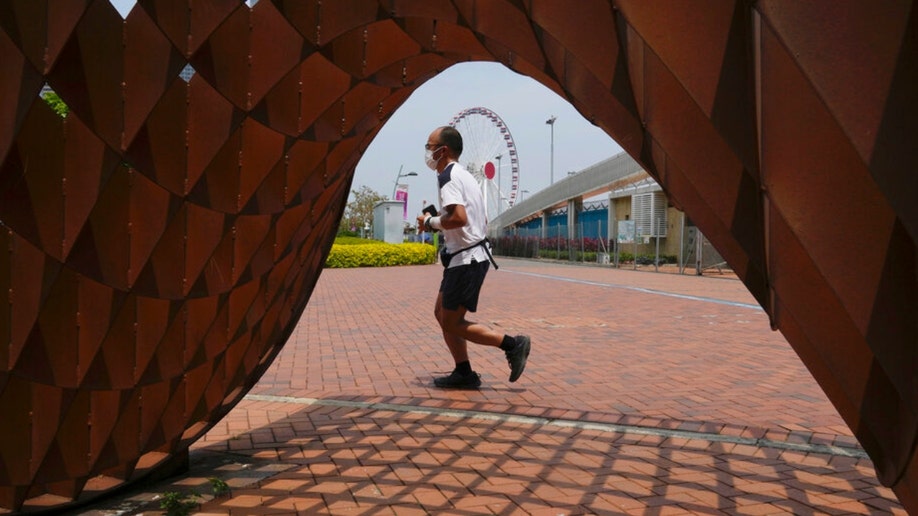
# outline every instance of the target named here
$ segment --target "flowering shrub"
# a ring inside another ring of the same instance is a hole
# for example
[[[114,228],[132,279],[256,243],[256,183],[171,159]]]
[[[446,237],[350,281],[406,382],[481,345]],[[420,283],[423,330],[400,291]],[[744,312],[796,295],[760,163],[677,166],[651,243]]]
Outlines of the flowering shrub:
[[[384,244],[384,242],[377,240],[366,238],[362,238],[358,236],[339,236],[335,238],[334,244],[339,245],[371,245]]]
[[[391,244],[370,240],[357,238],[358,242],[350,242],[348,238],[342,244],[340,239],[334,244],[326,260],[325,268],[381,267],[403,265],[417,265],[434,263],[436,259],[436,250],[432,245],[420,243]]]

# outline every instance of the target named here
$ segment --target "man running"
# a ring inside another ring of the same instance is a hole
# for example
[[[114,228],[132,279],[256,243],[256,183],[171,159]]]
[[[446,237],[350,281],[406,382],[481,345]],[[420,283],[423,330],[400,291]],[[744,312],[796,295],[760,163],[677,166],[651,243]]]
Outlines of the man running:
[[[431,133],[425,146],[425,160],[428,167],[437,172],[441,211],[435,216],[425,213],[418,217],[418,225],[429,231],[442,231],[446,247],[441,257],[445,268],[435,306],[435,316],[442,330],[444,339],[456,366],[450,375],[434,379],[434,385],[441,388],[475,389],[481,386],[480,375],[471,368],[466,342],[496,347],[504,351],[510,367],[509,382],[515,382],[524,371],[530,351],[530,338],[524,335],[513,337],[497,333],[486,326],[466,319],[466,312],[476,312],[480,290],[490,265],[493,260],[487,238],[487,215],[480,187],[475,179],[458,161],[463,149],[462,137],[454,127],[444,126],[436,129]]]

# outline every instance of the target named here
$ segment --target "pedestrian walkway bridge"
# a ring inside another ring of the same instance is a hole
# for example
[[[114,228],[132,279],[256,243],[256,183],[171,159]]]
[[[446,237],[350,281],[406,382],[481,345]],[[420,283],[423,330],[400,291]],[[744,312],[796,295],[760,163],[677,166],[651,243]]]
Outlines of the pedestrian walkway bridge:
[[[572,203],[637,184],[642,190],[659,191],[660,187],[653,181],[643,182],[650,177],[638,163],[627,154],[623,152],[571,175],[534,194],[504,211],[489,224],[491,234],[500,233],[505,228],[543,216],[561,208],[570,208]],[[568,209],[569,214],[575,210]]]

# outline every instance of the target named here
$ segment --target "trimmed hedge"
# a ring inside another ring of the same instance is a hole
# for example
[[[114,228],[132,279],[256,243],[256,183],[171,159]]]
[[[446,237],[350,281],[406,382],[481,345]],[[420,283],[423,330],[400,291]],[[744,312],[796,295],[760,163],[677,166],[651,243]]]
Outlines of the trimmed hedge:
[[[325,264],[326,268],[380,267],[406,265],[420,265],[436,263],[436,250],[431,244],[415,243],[392,244],[366,239],[338,238],[334,243]]]
[[[335,238],[334,244],[339,245],[369,245],[384,244],[384,242],[377,240],[366,238],[362,238],[358,236],[353,236],[347,235],[345,236],[339,236]]]

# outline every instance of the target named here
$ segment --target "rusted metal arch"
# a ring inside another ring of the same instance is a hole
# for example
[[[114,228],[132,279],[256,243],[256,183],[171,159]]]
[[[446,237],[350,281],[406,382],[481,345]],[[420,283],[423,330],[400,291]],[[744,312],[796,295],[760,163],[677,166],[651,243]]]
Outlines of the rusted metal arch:
[[[138,478],[182,451],[239,401],[282,347],[314,287],[362,150],[413,89],[456,61],[496,60],[562,94],[641,163],[718,247],[819,382],[876,464],[878,475],[912,513],[918,511],[918,387],[918,314],[916,137],[918,133],[916,15],[913,3],[744,1],[651,3],[635,0],[530,1],[356,0],[335,2],[263,0],[250,9],[237,1],[142,0],[124,23],[105,0],[76,0],[49,8],[48,0],[9,0],[0,5],[0,287],[0,374],[0,508],[34,510],[86,499]],[[72,109],[63,121],[36,98],[47,81]],[[187,61],[199,72],[187,86],[178,76]]]

